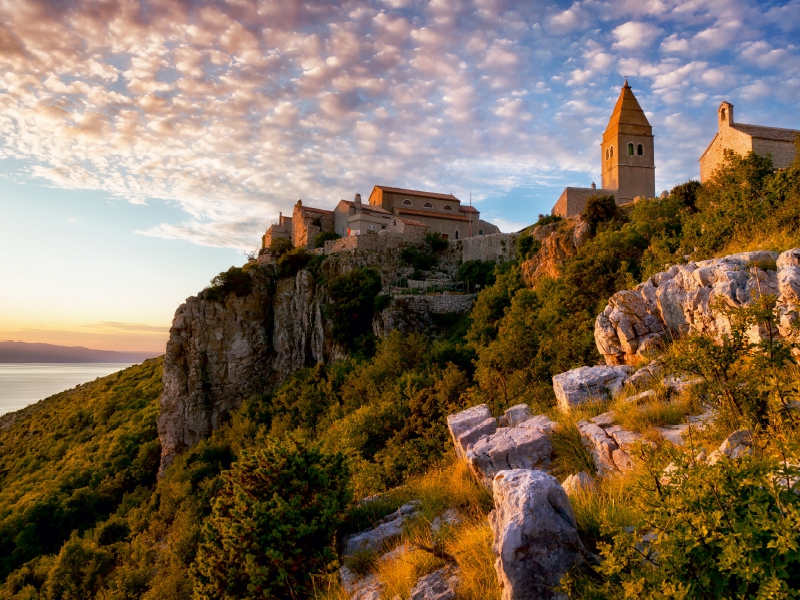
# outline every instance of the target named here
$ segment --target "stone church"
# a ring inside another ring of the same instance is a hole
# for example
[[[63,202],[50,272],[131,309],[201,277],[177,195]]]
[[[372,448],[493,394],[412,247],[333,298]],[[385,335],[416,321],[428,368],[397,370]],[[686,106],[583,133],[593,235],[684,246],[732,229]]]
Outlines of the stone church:
[[[723,163],[725,150],[731,150],[744,157],[751,151],[762,156],[771,155],[774,168],[786,168],[792,164],[796,151],[795,140],[800,131],[796,130],[739,123],[734,121],[734,105],[723,100],[717,111],[718,131],[699,160],[700,164],[700,182],[707,181],[716,169]]]
[[[638,197],[655,198],[654,136],[648,120],[626,79],[602,138],[601,147],[601,162],[602,188],[597,188],[594,183],[590,188],[569,187],[565,189],[552,209],[552,214],[564,217],[578,215],[584,210],[587,201],[591,196],[614,195],[617,204],[626,204]]]

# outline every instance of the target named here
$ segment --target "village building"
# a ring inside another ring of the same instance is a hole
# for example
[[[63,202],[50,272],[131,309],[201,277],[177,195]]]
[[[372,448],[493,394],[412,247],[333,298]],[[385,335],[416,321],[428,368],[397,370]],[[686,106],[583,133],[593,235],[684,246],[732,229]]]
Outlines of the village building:
[[[292,218],[283,216],[282,212],[279,212],[279,217],[278,222],[271,225],[267,230],[264,236],[262,236],[262,248],[270,248],[273,240],[279,238],[284,238],[292,241],[293,235]]]
[[[637,197],[651,198],[655,196],[654,138],[651,125],[626,80],[613,110],[601,142],[601,167],[602,187],[598,189],[594,183],[590,188],[567,187],[557,201],[552,210],[553,215],[565,217],[578,215],[582,213],[589,198],[593,196],[614,195],[617,205],[630,203]]]
[[[739,123],[734,121],[734,105],[723,100],[717,111],[718,131],[700,158],[700,182],[706,182],[724,161],[725,150],[730,150],[743,156],[751,152],[762,156],[771,155],[774,168],[785,168],[790,166],[794,160],[796,151],[795,140],[800,131],[796,130]]]
[[[309,249],[314,249],[316,237],[322,232],[334,232],[334,211],[304,206],[302,200],[298,200],[294,207],[292,219],[292,226],[293,230],[292,239],[294,246]]]
[[[362,203],[361,195],[356,193],[353,201],[341,200],[334,210],[334,232],[343,237],[360,234],[367,231],[380,231],[386,229],[390,224],[394,215],[380,207]]]
[[[461,200],[451,194],[443,194],[376,185],[369,196],[369,206],[380,208],[390,214],[404,219],[416,221],[428,227],[430,232],[439,233],[448,239],[457,240],[482,235],[499,234],[499,227],[480,219],[480,212],[472,206],[461,206]]]

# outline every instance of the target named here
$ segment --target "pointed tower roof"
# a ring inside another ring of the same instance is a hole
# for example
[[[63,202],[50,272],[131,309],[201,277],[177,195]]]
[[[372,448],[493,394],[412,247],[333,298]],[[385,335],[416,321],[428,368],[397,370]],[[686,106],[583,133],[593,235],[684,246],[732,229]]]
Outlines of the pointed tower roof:
[[[609,121],[603,137],[605,141],[610,136],[620,133],[627,134],[639,134],[652,135],[652,128],[632,91],[626,79]]]

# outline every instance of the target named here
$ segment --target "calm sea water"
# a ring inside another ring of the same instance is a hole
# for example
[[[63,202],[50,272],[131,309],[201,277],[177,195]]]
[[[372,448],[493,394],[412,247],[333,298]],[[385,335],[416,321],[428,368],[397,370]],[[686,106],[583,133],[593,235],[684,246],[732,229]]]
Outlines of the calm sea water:
[[[132,365],[124,363],[35,363],[13,364],[5,363],[0,365],[0,414],[16,411],[49,396],[126,368]]]

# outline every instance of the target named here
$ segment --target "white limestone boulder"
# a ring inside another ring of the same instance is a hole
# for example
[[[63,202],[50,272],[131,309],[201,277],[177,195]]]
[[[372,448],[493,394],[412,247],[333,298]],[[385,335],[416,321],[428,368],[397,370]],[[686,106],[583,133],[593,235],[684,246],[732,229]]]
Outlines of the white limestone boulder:
[[[612,366],[601,365],[592,367],[581,367],[553,376],[553,387],[559,409],[563,412],[569,412],[572,407],[589,401],[593,399],[603,399],[619,392],[633,371],[632,367],[626,365]]]
[[[587,492],[594,493],[596,490],[596,486],[594,478],[586,472],[584,471],[577,474],[569,475],[561,484],[566,493],[570,496],[577,493]]]
[[[353,556],[361,552],[379,552],[389,543],[400,538],[403,525],[406,521],[419,515],[420,502],[415,500],[403,505],[395,512],[385,517],[373,528],[350,537],[345,540],[345,556]]]
[[[493,434],[497,429],[497,422],[491,414],[486,404],[481,404],[447,417],[448,428],[454,445],[457,457],[465,461],[468,448],[482,437]]]
[[[642,436],[634,432],[625,430],[615,423],[615,416],[612,410],[591,419],[579,421],[576,425],[581,435],[583,445],[590,454],[597,470],[599,476],[605,476],[613,473],[627,471],[633,467],[633,461],[631,457],[631,451],[635,445],[642,441]]]
[[[448,566],[420,578],[410,593],[410,600],[454,600],[456,596],[455,588],[457,587],[459,579],[460,571],[452,566]]]
[[[599,351],[609,365],[638,363],[646,353],[663,341],[690,332],[707,334],[718,337],[731,331],[730,318],[716,307],[718,300],[730,307],[747,306],[762,295],[776,295],[780,315],[779,332],[784,337],[793,337],[792,324],[797,322],[800,304],[800,247],[780,254],[768,251],[746,252],[715,259],[674,266],[664,272],[657,273],[633,290],[620,291],[613,295],[595,323],[595,340]],[[764,339],[766,332],[755,327],[747,333],[754,343]],[[767,265],[775,260],[775,271]]]
[[[501,427],[514,427],[529,419],[534,416],[527,404],[519,404],[505,410],[504,415],[498,420]]]
[[[454,527],[462,523],[462,517],[456,509],[450,508],[445,511],[433,519],[431,523],[431,531],[434,536],[436,536],[444,530]]]
[[[342,566],[339,570],[339,574],[341,583],[350,600],[381,600],[382,591],[384,587],[376,575],[372,574],[361,577],[346,566]]]
[[[550,435],[537,428],[510,427],[498,429],[493,435],[482,438],[471,447],[467,454],[467,459],[471,469],[476,476],[487,488],[491,489],[493,479],[498,472],[510,469],[541,469],[549,466],[552,452],[552,446]]]
[[[576,521],[567,495],[557,480],[549,474],[535,470],[518,469],[498,472],[493,481],[495,508],[488,517],[493,533],[493,551],[496,557],[495,566],[503,600],[535,600],[556,598],[555,588],[564,574],[581,562],[584,549],[578,534]]]
[[[742,429],[730,434],[723,442],[718,449],[713,451],[709,456],[707,460],[708,464],[715,464],[724,458],[735,459],[752,454],[753,450],[753,441],[751,432],[746,429]]]

